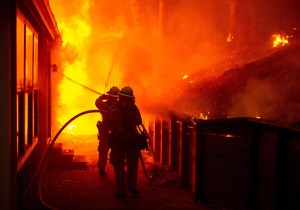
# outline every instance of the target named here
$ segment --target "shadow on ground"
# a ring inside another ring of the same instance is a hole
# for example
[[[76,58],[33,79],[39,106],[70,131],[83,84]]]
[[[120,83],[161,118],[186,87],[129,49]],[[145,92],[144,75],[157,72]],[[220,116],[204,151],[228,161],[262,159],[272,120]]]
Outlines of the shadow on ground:
[[[181,187],[180,177],[174,174],[167,174],[167,170],[164,168],[160,168],[151,182],[146,177],[142,168],[141,162],[139,162],[139,174],[138,187],[140,191],[140,196],[134,196],[129,194],[127,198],[122,200],[117,199],[112,196],[115,191],[113,167],[108,162],[107,171],[107,177],[100,177],[96,166],[96,162],[89,162],[84,168],[70,169],[47,168],[42,179],[42,196],[44,201],[50,206],[56,209],[66,210],[70,209],[74,210],[79,209],[89,210],[96,209],[170,209],[174,208],[185,209],[191,209],[206,210],[210,209],[202,204],[195,203],[191,192]],[[146,160],[146,167],[150,173],[149,166]]]

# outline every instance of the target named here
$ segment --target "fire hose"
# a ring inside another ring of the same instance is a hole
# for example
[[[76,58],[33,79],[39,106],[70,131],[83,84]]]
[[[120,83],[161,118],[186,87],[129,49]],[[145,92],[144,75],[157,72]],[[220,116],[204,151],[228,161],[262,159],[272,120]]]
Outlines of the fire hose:
[[[140,132],[145,134],[147,138],[147,141],[148,145],[150,148],[153,155],[153,163],[154,167],[156,163],[154,152],[154,151],[151,141],[150,137],[146,129],[143,124],[141,124],[142,128],[139,127],[141,126],[137,126],[137,127],[139,131]],[[152,181],[153,176],[149,176],[147,171],[145,165],[141,152],[141,150],[139,155],[141,162],[144,173],[146,177],[149,181]]]
[[[41,189],[42,176],[44,168],[44,165],[46,161],[50,151],[56,140],[61,133],[72,121],[81,116],[86,114],[93,113],[101,113],[99,112],[104,110],[87,110],[89,111],[85,111],[78,114],[73,117],[63,125],[51,141],[46,151],[43,155],[42,159],[30,183],[32,184],[34,180],[34,179],[38,174],[38,195],[41,203],[46,207],[50,209],[56,209],[46,204],[42,196]],[[143,170],[146,177],[150,182],[152,178],[153,177],[148,175],[142,155],[140,150],[140,154],[139,157],[141,161]],[[144,132],[149,140],[148,143],[153,153],[153,161],[154,159],[154,153],[152,145],[150,142],[150,139],[148,134],[143,124],[142,125],[143,130],[142,131],[140,127],[137,128],[141,131],[139,132]],[[27,192],[26,191],[24,198],[26,197]],[[40,172],[39,174],[37,173]],[[21,204],[23,203],[22,201]]]

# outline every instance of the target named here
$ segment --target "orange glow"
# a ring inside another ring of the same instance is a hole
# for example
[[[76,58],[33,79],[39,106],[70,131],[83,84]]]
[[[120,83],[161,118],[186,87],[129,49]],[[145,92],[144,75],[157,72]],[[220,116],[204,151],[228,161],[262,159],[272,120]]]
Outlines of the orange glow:
[[[289,43],[288,40],[288,36],[284,37],[283,35],[278,34],[274,34],[273,36],[274,40],[273,41],[273,47],[285,46],[286,45]]]
[[[125,32],[121,30],[115,30],[115,29],[103,31],[104,30],[95,31],[95,26],[92,20],[90,11],[94,1],[78,1],[69,8],[65,6],[59,1],[51,0],[51,7],[58,25],[62,39],[62,44],[59,50],[57,57],[53,62],[58,65],[57,73],[53,72],[53,76],[57,78],[58,83],[56,93],[54,93],[54,128],[53,132],[55,132],[74,116],[84,111],[89,110],[96,109],[94,102],[98,96],[95,92],[101,93],[106,92],[110,85],[118,85],[120,74],[116,73],[115,68],[113,74],[111,71],[114,60],[115,44],[119,44],[119,40],[123,38]],[[89,114],[75,119],[63,132],[71,134],[84,135],[97,135],[96,121],[101,120],[101,114]],[[113,77],[113,82],[107,83],[108,76]],[[94,92],[88,90],[88,88],[96,91]],[[97,44],[99,49],[94,49]]]
[[[187,70],[193,65],[198,67],[208,65],[217,54],[209,51],[209,42],[199,43],[198,50],[206,53],[201,53],[187,52],[186,58],[181,56],[181,46],[170,46],[171,43],[181,44],[186,47],[186,41],[180,41],[175,37],[176,41],[171,40],[164,43],[160,33],[157,33],[157,29],[164,26],[156,26],[156,13],[142,13],[142,9],[133,1],[122,1],[114,0],[110,2],[103,1],[85,0],[74,1],[68,0],[68,4],[63,4],[58,0],[51,0],[50,4],[61,34],[62,44],[51,64],[57,65],[57,72],[53,72],[55,90],[53,92],[53,135],[69,120],[77,114],[87,110],[96,109],[94,103],[98,95],[88,90],[84,86],[102,93],[107,91],[113,85],[122,86],[129,85],[133,88],[139,108],[143,111],[143,102],[147,107],[151,102],[156,103],[163,98],[164,103],[168,102],[162,92],[169,90],[183,73],[182,67],[187,63]],[[72,129],[63,131],[67,133],[71,131],[77,135],[97,135],[96,121],[101,120],[101,114],[91,114],[80,117],[71,123]],[[213,45],[217,41],[210,35]],[[159,17],[163,18],[164,14],[160,11]],[[155,83],[155,87],[151,87],[151,92],[147,90]],[[186,40],[191,39],[187,34]],[[168,83],[164,82],[167,76]],[[183,79],[188,78],[187,73]],[[152,22],[142,22],[147,20]],[[186,24],[182,23],[182,27]]]
[[[203,115],[205,114],[201,113],[200,112],[199,119],[207,120],[208,119],[208,115]],[[208,114],[209,114],[209,113],[208,112]]]
[[[209,1],[204,9],[201,5],[176,5],[163,1],[159,1],[161,5],[156,4],[155,1],[150,4],[143,1],[133,1],[113,0],[109,1],[83,0],[66,0],[63,4],[58,0],[49,1],[62,36],[62,45],[51,64],[57,64],[58,70],[52,74],[57,84],[57,94],[53,94],[54,111],[53,115],[54,133],[69,119],[80,112],[96,108],[94,104],[97,95],[67,79],[67,77],[83,85],[102,93],[106,91],[112,85],[122,86],[129,85],[133,88],[137,104],[142,110],[148,108],[149,104],[164,103],[163,105],[169,106],[170,102],[165,96],[172,97],[169,93],[179,81],[183,75],[190,75],[200,69],[208,67],[226,57],[226,53],[218,51],[217,47],[224,44],[224,27],[212,27],[217,10],[208,10],[210,4]],[[101,115],[91,115],[81,117],[72,123],[75,134],[97,134],[95,123]],[[193,24],[193,30],[187,30],[191,23]],[[206,71],[205,76],[216,73]],[[223,4],[224,10],[228,10],[227,5]],[[78,121],[85,121],[81,126]],[[204,11],[199,13],[198,8]],[[191,84],[193,81],[186,80]],[[190,11],[194,10],[193,15]]]
[[[226,41],[228,42],[232,42],[233,38],[232,34],[229,34],[227,37]]]
[[[88,84],[89,80],[86,70],[88,68],[87,57],[88,43],[89,37],[91,33],[91,27],[87,21],[78,17],[71,20],[71,23],[67,24],[66,21],[61,21],[58,26],[62,35],[62,47],[66,52],[68,57],[61,65],[61,69],[58,69],[58,71],[71,78],[75,81],[81,84]],[[64,77],[58,87],[59,97],[59,102],[61,106],[57,110],[57,119],[60,125],[62,125],[75,115],[85,110],[89,107],[93,108],[93,106],[81,106],[81,102],[77,100],[87,100],[86,95],[84,88],[80,87],[73,84],[67,79]],[[73,133],[75,129],[80,133],[80,128],[85,132],[95,132],[95,129],[91,129],[90,127],[81,126],[77,126],[78,121],[73,121],[71,125],[69,125],[68,130],[72,130]],[[89,117],[85,119],[89,121]],[[80,106],[74,106],[75,104]]]
[[[175,5],[168,1],[159,1],[162,5],[156,5],[155,0],[151,4],[147,1],[101,0],[66,0],[63,4],[58,0],[50,0],[51,7],[62,37],[62,43],[51,64],[57,64],[57,72],[52,72],[54,91],[52,91],[53,115],[53,135],[63,125],[75,115],[87,110],[96,109],[94,103],[98,95],[79,85],[69,80],[71,80],[102,93],[106,92],[112,85],[122,86],[129,85],[133,88],[137,104],[142,112],[147,109],[152,110],[152,105],[158,104],[162,107],[166,106],[178,111],[181,107],[171,101],[175,96],[170,94],[176,93],[173,87],[180,88],[177,84],[183,79],[188,83],[196,83],[200,80],[221,74],[235,64],[220,68],[212,68],[217,64],[224,62],[229,56],[233,59],[231,51],[236,52],[240,49],[246,49],[239,46],[248,41],[249,29],[255,28],[255,22],[260,20],[246,20],[239,17],[245,13],[238,11],[243,8],[242,1],[235,0],[225,1],[219,5],[209,1],[203,1],[201,5],[195,1],[178,1]],[[100,114],[90,114],[80,117],[71,123],[71,130],[66,130],[67,134],[71,132],[78,135],[97,135],[96,122],[101,119]],[[191,80],[191,75],[197,72],[203,74],[203,77]],[[235,41],[237,46],[227,47],[225,39],[229,42]],[[287,43],[287,37],[280,37],[281,42],[280,46]],[[201,118],[207,119],[206,114],[202,114]],[[246,13],[247,18],[253,15]],[[192,114],[202,112],[197,110]]]

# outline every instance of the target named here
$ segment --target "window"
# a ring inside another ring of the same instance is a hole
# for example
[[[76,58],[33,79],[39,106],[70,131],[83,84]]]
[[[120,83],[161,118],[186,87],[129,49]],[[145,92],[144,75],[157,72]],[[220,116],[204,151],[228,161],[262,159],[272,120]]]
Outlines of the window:
[[[17,143],[18,165],[18,171],[36,144],[38,139],[37,113],[38,109],[38,70],[38,35],[23,15],[18,10],[17,15],[16,31],[17,63],[16,81],[17,87],[16,99],[17,127]]]

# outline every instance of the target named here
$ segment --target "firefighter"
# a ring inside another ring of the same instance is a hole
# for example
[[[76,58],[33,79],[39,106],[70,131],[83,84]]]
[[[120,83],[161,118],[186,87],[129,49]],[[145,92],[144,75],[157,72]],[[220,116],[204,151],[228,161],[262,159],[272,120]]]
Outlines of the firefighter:
[[[98,138],[99,142],[98,147],[98,154],[99,152],[98,163],[99,173],[101,177],[105,177],[106,175],[105,167],[106,167],[109,149],[107,137],[108,137],[107,118],[107,114],[108,108],[116,103],[118,99],[119,95],[119,88],[115,86],[112,86],[106,94],[102,94],[101,96],[96,99],[95,104],[98,109],[99,109],[102,116],[102,121],[98,121],[97,123],[98,133]]]
[[[127,191],[134,195],[140,194],[137,188],[138,168],[138,163],[140,152],[140,148],[133,144],[134,140],[138,134],[137,126],[142,125],[142,120],[140,112],[138,108],[135,104],[135,99],[132,88],[127,85],[120,90],[119,95],[119,99],[116,105],[110,107],[108,114],[109,116],[109,145],[111,149],[110,156],[110,163],[113,165],[115,177],[115,180],[117,191],[114,195],[114,197],[119,198],[126,198],[127,194]],[[127,174],[125,171],[125,167],[127,164]]]

